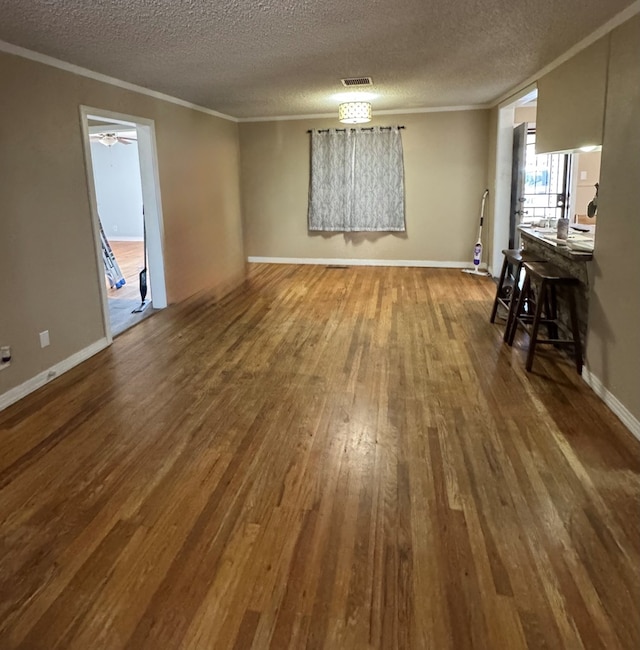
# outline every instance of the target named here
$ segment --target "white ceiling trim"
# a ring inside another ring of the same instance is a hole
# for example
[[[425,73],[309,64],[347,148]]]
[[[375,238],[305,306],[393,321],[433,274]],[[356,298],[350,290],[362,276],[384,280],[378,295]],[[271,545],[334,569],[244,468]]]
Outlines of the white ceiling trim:
[[[331,118],[337,117],[337,105],[336,107],[336,111],[331,113],[305,114],[299,115],[277,116],[256,117],[246,118],[239,118],[236,120],[240,123],[265,122],[278,121],[289,121]]]
[[[236,123],[283,121],[332,118],[336,116],[336,112],[315,114],[255,117],[256,118],[236,118],[192,103],[187,101],[97,72],[0,40],[0,51],[24,58],[69,72],[78,75],[162,100],[181,106],[195,110]],[[428,107],[408,109],[375,110],[375,115],[413,114],[481,110],[491,108],[492,104],[470,105],[435,107]],[[640,5],[640,0],[635,3]]]
[[[238,122],[237,118],[192,103],[184,100],[109,76],[31,50],[0,40],[0,51],[24,58],[69,72],[76,75],[81,76],[148,96],[233,122]]]
[[[535,97],[537,100],[537,83],[533,82],[510,94],[508,98],[498,104],[498,108],[503,108],[506,106],[510,106],[515,105],[519,106]]]
[[[486,104],[480,105],[469,105],[438,107],[431,107],[408,109],[398,109],[376,110],[374,105],[372,108],[373,116],[384,115],[395,115],[448,112],[479,110],[484,110],[492,108],[492,105]],[[268,122],[277,121],[290,121],[316,119],[337,118],[337,105],[336,111],[329,113],[300,115],[278,116],[272,116],[249,118],[237,118],[238,123]]]
[[[333,112],[329,113],[298,115],[289,115],[237,118],[194,103],[91,70],[5,41],[0,40],[0,51],[37,62],[104,83],[194,110],[232,122],[286,121],[333,117]],[[546,74],[560,65],[640,12],[640,0],[635,1],[562,55],[533,75],[515,85],[511,89],[485,105],[432,107],[394,110],[390,109],[376,111],[376,114],[406,114],[491,108],[513,101],[514,96]]]
[[[640,12],[640,0],[637,0],[582,40],[573,46],[562,55],[530,77],[505,94],[499,97],[492,105],[492,107],[501,107],[513,103],[516,95],[539,79],[564,63],[577,54],[633,17]]]
[[[491,108],[491,105],[487,104],[478,104],[476,105],[444,106],[445,107],[429,107],[409,109],[374,110],[374,115],[416,114],[423,113],[455,112],[458,111],[483,110]]]

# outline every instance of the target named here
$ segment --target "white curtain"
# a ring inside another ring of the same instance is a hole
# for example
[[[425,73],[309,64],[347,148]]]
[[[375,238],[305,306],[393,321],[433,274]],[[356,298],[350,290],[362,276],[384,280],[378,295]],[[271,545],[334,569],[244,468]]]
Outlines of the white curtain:
[[[313,131],[311,139],[311,176],[308,219],[310,230],[333,231],[405,231],[404,202],[404,177],[402,143],[399,128],[374,128],[364,130],[347,129],[343,130]]]

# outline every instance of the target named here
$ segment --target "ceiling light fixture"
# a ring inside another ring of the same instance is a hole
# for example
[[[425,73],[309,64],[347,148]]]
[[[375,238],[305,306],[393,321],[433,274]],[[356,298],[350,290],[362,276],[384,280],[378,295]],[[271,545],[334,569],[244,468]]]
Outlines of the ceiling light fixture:
[[[107,147],[110,147],[114,145],[119,141],[115,133],[106,133],[104,134],[99,134],[97,141]]]
[[[121,143],[127,145],[137,141],[136,131],[121,131],[123,132],[98,133],[90,134],[90,142],[97,142],[107,147],[111,147],[118,143]]]
[[[338,108],[338,115],[340,123],[351,124],[357,124],[371,122],[371,103],[360,101],[349,102],[341,103]]]

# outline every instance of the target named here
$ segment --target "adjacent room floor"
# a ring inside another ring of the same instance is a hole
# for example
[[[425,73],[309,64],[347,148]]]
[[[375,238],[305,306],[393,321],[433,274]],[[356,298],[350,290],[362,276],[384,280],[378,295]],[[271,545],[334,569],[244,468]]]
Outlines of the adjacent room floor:
[[[139,275],[144,267],[144,245],[142,241],[109,241],[122,275],[127,282],[119,288],[111,288],[106,280],[109,313],[112,335],[116,336],[154,313],[151,303],[140,313],[132,312],[141,305],[141,299]],[[151,299],[150,285],[147,279],[147,289],[146,302],[150,303]]]
[[[161,312],[120,336],[110,347],[0,414],[0,647],[37,649],[332,649],[637,649],[640,645],[640,445],[576,374],[573,365],[553,350],[537,356],[533,374],[524,372],[526,339],[519,336],[513,349],[503,345],[501,326],[488,323],[494,283],[453,270],[429,269],[253,265],[245,285],[218,303],[203,294]]]

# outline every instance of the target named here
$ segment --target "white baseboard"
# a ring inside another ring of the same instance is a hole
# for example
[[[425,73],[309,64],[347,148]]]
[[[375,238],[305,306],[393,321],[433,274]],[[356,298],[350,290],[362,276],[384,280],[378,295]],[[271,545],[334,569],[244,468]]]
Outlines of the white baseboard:
[[[48,382],[86,360],[100,351],[106,348],[109,344],[106,338],[102,338],[89,346],[81,350],[21,384],[0,395],[0,411],[30,394]]]
[[[296,258],[274,257],[248,256],[248,263],[294,264],[356,266],[383,266],[406,267],[451,268],[473,268],[472,262],[449,261],[415,260],[360,259],[352,258]],[[486,265],[482,264],[480,269],[486,269]]]
[[[621,421],[638,440],[640,440],[640,421],[610,392],[603,384],[599,378],[589,371],[585,365],[582,371],[582,377],[585,382],[594,392],[610,409]]]
[[[131,241],[134,242],[142,242],[144,237],[130,236],[107,236],[108,241],[123,242]]]

